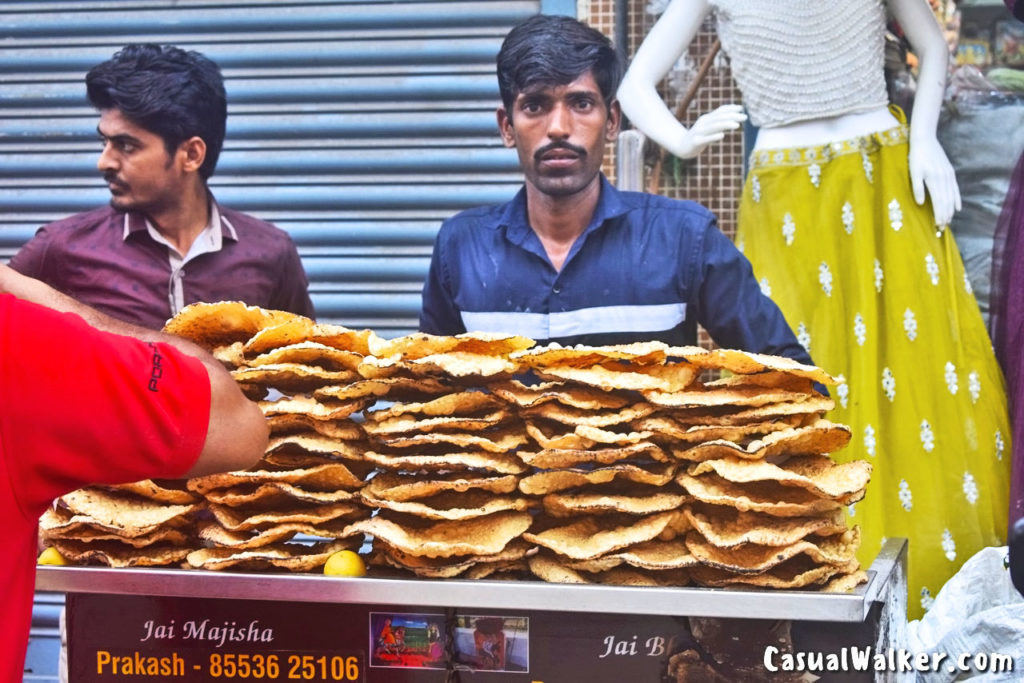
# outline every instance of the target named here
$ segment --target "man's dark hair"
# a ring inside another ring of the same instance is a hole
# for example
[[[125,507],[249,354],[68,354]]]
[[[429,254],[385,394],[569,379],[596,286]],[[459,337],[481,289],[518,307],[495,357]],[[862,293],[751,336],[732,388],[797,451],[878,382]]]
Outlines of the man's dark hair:
[[[169,154],[173,154],[182,142],[194,136],[200,137],[206,143],[206,157],[198,172],[205,181],[213,174],[224,141],[227,113],[226,95],[219,67],[200,53],[175,47],[150,44],[129,44],[115,54],[111,59],[92,68],[86,75],[87,94],[92,105],[99,110],[118,109],[126,118],[162,138]]]
[[[591,70],[602,94],[606,107],[610,107],[624,72],[624,60],[606,36],[576,19],[559,15],[536,15],[515,26],[507,35],[497,56],[497,70],[499,90],[506,111],[511,119],[514,101],[520,93],[532,88],[567,85]]]

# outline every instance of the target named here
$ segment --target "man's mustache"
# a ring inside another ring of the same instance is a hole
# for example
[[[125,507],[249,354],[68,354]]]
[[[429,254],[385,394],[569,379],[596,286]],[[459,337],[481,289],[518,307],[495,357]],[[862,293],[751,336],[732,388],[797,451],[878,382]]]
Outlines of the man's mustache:
[[[587,153],[585,149],[563,141],[558,141],[550,143],[539,149],[535,152],[534,157],[536,161],[540,161],[542,157],[550,152],[557,150],[567,150],[581,157],[585,157]]]
[[[127,187],[127,184],[117,178],[116,173],[107,172],[103,174],[103,178],[106,183],[114,185],[120,187]]]

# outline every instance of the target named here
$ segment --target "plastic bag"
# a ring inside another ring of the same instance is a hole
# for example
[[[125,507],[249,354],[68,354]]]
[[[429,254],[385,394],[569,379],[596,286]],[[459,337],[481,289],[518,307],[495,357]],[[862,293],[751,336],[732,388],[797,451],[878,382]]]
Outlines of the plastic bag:
[[[1019,681],[1024,679],[1024,599],[1012,584],[1007,565],[1008,548],[1004,547],[987,547],[969,559],[938,593],[931,608],[922,619],[908,623],[906,648],[913,652],[944,653],[949,657],[936,671],[918,672],[916,680],[929,682],[969,680],[973,682],[990,681]],[[966,656],[962,663],[969,665],[982,661],[974,655],[982,655],[991,663],[992,654],[1008,655],[1013,658],[1013,671],[1001,673],[959,670],[959,657]]]

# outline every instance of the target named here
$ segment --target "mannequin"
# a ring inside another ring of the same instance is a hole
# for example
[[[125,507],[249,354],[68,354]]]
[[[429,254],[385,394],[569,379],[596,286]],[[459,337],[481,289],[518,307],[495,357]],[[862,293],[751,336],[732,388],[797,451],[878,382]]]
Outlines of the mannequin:
[[[870,563],[884,537],[899,536],[910,538],[909,611],[917,617],[960,564],[982,547],[1005,542],[1009,440],[1005,388],[952,236],[945,228],[961,201],[953,169],[936,137],[949,51],[925,0],[863,0],[811,3],[799,0],[673,0],[637,52],[617,94],[624,113],[636,127],[676,156],[691,158],[741,124],[744,115],[732,104],[701,116],[689,130],[674,119],[655,89],[712,11],[752,123],[759,127],[740,206],[737,242],[752,263],[764,290],[775,299],[816,363],[840,378],[830,419],[850,425],[854,437],[837,459],[868,459],[875,468],[865,499],[849,507],[850,522],[862,526],[861,563]],[[910,130],[885,94],[882,54],[886,5],[902,27],[921,63]]]
[[[681,158],[694,158],[713,142],[722,141],[726,132],[738,129],[746,119],[739,104],[727,104],[701,117],[687,130],[670,112],[656,91],[656,87],[690,43],[713,7],[712,0],[673,0],[635,55],[618,91],[623,110],[633,125],[671,153]],[[936,226],[945,226],[962,206],[953,168],[935,135],[946,79],[948,48],[925,0],[890,0],[887,4],[920,58],[920,72],[914,106],[915,115],[911,130],[910,172],[915,199],[919,205],[924,204],[926,188],[931,198]],[[899,123],[885,106],[862,113],[832,116],[761,128],[754,149],[770,149],[820,145],[864,135],[894,127]]]

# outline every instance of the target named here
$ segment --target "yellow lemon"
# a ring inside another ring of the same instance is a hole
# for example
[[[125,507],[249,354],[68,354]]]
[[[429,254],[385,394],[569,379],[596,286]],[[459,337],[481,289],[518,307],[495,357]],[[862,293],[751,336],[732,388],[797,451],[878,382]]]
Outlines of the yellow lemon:
[[[366,567],[361,557],[356,553],[350,550],[342,550],[334,553],[329,556],[324,566],[324,575],[347,576],[364,576],[366,573]]]
[[[53,547],[48,547],[38,557],[37,563],[41,565],[67,565],[68,563],[66,559]]]

